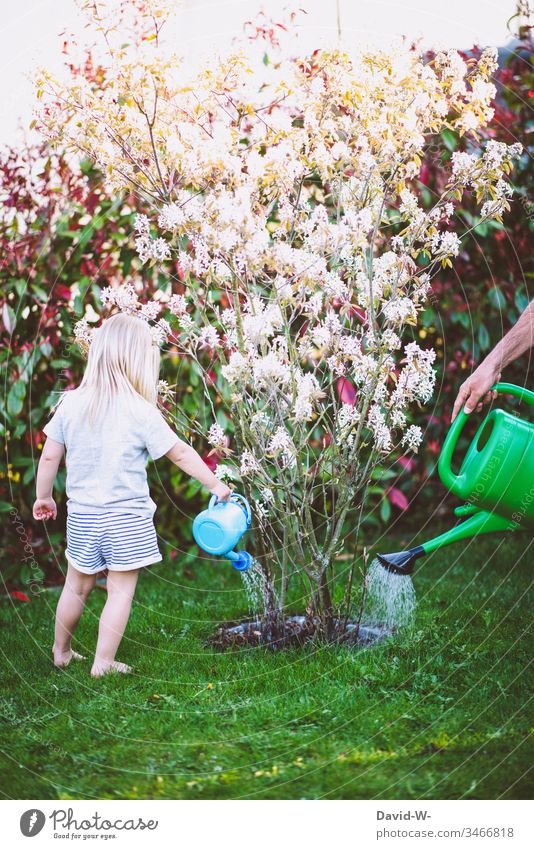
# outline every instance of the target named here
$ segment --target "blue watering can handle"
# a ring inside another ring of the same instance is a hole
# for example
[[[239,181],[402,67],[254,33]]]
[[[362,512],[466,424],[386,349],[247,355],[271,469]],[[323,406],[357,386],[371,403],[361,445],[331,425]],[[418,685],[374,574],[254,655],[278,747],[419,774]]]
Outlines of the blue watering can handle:
[[[230,500],[233,501],[239,501],[243,502],[240,505],[244,510],[246,517],[248,526],[251,522],[251,509],[249,503],[245,497],[238,493],[232,493]],[[209,502],[209,509],[213,508],[218,501],[217,495],[213,494]]]

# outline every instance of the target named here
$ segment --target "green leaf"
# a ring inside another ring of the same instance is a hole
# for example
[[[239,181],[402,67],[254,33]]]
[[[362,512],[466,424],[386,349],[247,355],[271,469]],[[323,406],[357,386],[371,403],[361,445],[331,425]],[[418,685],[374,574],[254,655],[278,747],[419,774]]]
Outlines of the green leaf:
[[[26,281],[22,279],[14,279],[14,285],[15,289],[19,298],[22,298],[26,290],[27,286]]]
[[[420,190],[423,206],[426,208],[430,207],[432,203],[432,196],[429,190],[425,187],[421,187]]]
[[[487,329],[485,325],[481,323],[478,330],[478,340],[481,350],[485,351],[489,349],[491,343],[489,334]]]
[[[451,316],[453,322],[461,324],[467,331],[470,327],[470,315],[466,312],[453,312]]]
[[[193,364],[191,368],[190,379],[190,383],[194,388],[198,387],[199,383],[199,378],[198,371],[196,365]]]
[[[436,316],[434,310],[430,307],[426,307],[420,315],[420,320],[421,324],[424,328],[428,328],[436,322]]]
[[[90,173],[93,169],[93,163],[91,159],[87,158],[80,161],[80,165],[79,166],[82,174],[86,175]]]
[[[26,386],[21,380],[15,382],[8,393],[7,406],[8,413],[15,416],[19,415],[22,410],[24,400],[26,393]]]
[[[35,469],[32,467],[27,469],[24,473],[22,481],[25,486],[29,485],[34,479],[35,477]]]
[[[518,289],[515,294],[514,299],[515,307],[516,305],[517,309],[521,314],[525,310],[529,303],[529,299],[526,293],[522,289]]]
[[[84,310],[84,305],[82,296],[76,295],[74,299],[73,305],[75,314],[79,317],[83,316]]]
[[[380,510],[380,516],[383,522],[389,521],[391,514],[391,506],[387,497],[384,497],[381,503]]]
[[[495,285],[488,293],[488,299],[491,305],[496,309],[500,311],[506,307],[506,299],[504,295],[500,289]]]
[[[451,152],[455,151],[458,145],[458,140],[456,134],[450,130],[445,129],[441,131],[441,136],[446,147]]]
[[[4,327],[10,337],[12,335],[16,326],[16,318],[14,310],[6,303],[5,303],[2,310],[2,316]]]
[[[32,293],[36,295],[38,299],[44,303],[48,302],[48,294],[46,291],[36,284],[32,284]]]
[[[3,513],[11,511],[13,509],[13,505],[7,502],[1,501],[0,502],[0,513]]]
[[[27,425],[26,421],[18,421],[15,426],[12,433],[12,438],[15,440],[20,438],[25,433]]]

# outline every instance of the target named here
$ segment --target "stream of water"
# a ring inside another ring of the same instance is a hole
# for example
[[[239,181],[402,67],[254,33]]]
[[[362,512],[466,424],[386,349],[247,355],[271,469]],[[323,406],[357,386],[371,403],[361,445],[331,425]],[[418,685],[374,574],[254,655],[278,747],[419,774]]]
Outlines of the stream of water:
[[[280,601],[274,586],[269,586],[266,576],[257,561],[254,559],[251,565],[246,571],[240,573],[248,604],[250,614],[254,619],[264,615],[274,607],[275,611],[280,611]]]
[[[401,575],[385,569],[376,558],[369,568],[366,578],[367,595],[362,620],[365,625],[382,629],[386,632],[391,633],[412,624],[416,607],[416,596],[412,580],[409,575]]]
[[[371,564],[366,576],[366,599],[361,624],[367,628],[375,629],[384,635],[393,633],[412,624],[416,607],[416,598],[411,576],[394,573],[385,569],[376,558]],[[248,604],[249,612],[253,620],[259,620],[280,610],[280,602],[274,586],[269,586],[268,581],[258,562],[254,560],[248,570],[240,573]]]

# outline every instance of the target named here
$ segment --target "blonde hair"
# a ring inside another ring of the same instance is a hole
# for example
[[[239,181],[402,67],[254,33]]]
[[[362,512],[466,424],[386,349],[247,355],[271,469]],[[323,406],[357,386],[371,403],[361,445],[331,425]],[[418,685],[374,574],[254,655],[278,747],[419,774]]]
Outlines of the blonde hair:
[[[152,335],[151,328],[145,320],[130,314],[119,313],[106,319],[99,328],[95,330],[89,349],[87,366],[79,388],[87,400],[86,413],[90,422],[94,422],[100,413],[110,408],[120,393],[132,396],[139,395],[152,405],[157,405],[157,387],[160,364],[160,355],[159,346]]]

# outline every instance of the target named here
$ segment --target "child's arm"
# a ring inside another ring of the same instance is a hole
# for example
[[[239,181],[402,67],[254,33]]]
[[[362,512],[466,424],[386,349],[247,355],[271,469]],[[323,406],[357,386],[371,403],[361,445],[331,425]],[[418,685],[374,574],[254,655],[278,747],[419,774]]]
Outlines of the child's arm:
[[[57,507],[52,496],[53,486],[64,451],[64,445],[51,439],[47,438],[43,448],[38,467],[36,483],[36,498],[33,508],[33,517],[38,520],[42,519],[57,518]]]
[[[233,491],[217,478],[202,459],[195,449],[182,440],[178,440],[174,445],[166,454],[169,459],[185,472],[195,478],[202,484],[209,489],[210,492],[216,495],[219,500],[228,501]]]

